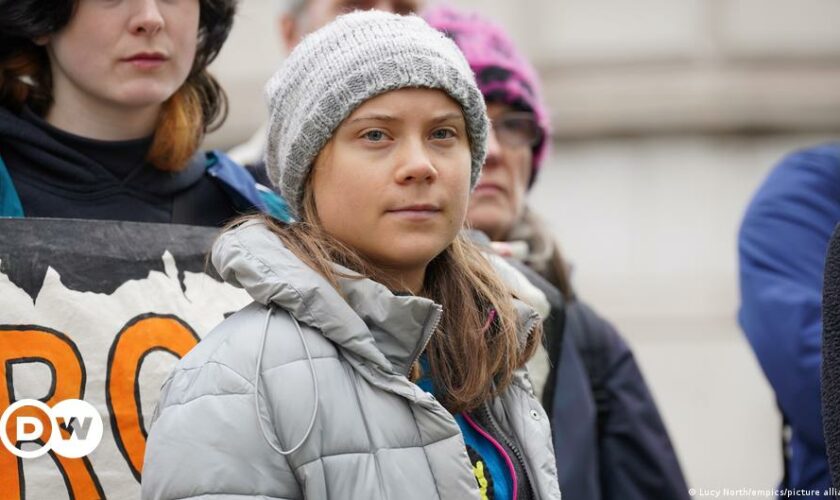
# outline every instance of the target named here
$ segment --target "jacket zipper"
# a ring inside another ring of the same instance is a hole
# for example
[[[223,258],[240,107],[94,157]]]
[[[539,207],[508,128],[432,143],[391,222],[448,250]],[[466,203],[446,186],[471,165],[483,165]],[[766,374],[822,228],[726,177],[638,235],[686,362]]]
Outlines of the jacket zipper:
[[[495,432],[501,439],[504,444],[511,450],[518,465],[521,469],[525,480],[519,486],[520,491],[515,492],[514,498],[518,500],[536,500],[537,496],[531,485],[533,484],[527,463],[524,459],[524,455],[508,436],[504,433],[492,415],[489,407],[489,403],[485,402],[478,410],[486,419],[491,435]],[[410,374],[411,368],[425,350],[432,336],[439,325],[442,318],[442,307],[439,305],[435,305],[436,314],[434,322],[428,332],[424,332],[425,338],[418,350],[415,352],[411,362],[407,368],[408,372],[406,375]],[[527,330],[526,339],[529,338],[539,321],[529,318],[531,320]]]
[[[491,432],[491,435],[495,434],[512,452],[517,462],[517,464],[522,471],[525,481],[522,481],[516,497],[519,500],[527,500],[536,498],[533,491],[531,477],[524,456],[517,446],[513,442],[513,440],[504,433],[490,411],[489,405],[486,401],[479,409],[481,416],[485,417],[483,419]]]
[[[485,420],[491,433],[496,432],[503,442],[512,452],[519,466],[523,472],[524,480],[521,485],[521,491],[517,492],[516,499],[521,500],[537,499],[536,493],[532,486],[533,484],[526,460],[520,450],[501,428],[493,416],[488,402],[484,402],[479,409],[482,416],[486,417]],[[529,318],[530,322],[527,329],[525,338],[528,339],[539,322],[533,318]]]
[[[409,376],[414,365],[425,350],[432,336],[437,329],[442,319],[442,308],[440,305],[434,304],[435,312],[435,318],[430,329],[424,331],[423,340],[421,344],[414,354],[411,361],[407,367],[407,372],[404,376]]]

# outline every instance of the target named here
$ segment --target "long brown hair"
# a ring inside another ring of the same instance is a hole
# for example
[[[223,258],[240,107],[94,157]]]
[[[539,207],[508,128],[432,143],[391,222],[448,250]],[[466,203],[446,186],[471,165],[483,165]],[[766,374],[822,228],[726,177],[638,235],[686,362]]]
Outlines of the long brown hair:
[[[422,295],[443,306],[443,316],[426,349],[431,377],[438,392],[441,403],[452,413],[474,409],[510,385],[514,371],[529,360],[539,345],[542,332],[540,324],[536,326],[523,345],[518,344],[517,319],[511,293],[476,246],[460,235],[428,265]],[[339,291],[338,278],[342,277],[332,265],[337,263],[393,289],[400,284],[390,283],[382,272],[352,249],[333,238],[320,225],[311,184],[308,180],[303,195],[301,221],[284,225],[267,216],[259,215],[248,217],[261,219],[299,259],[321,274]]]
[[[207,71],[207,66],[215,59],[231,29],[237,0],[200,0],[199,29],[195,60],[187,79],[171,97],[163,104],[147,159],[157,170],[176,171],[183,169],[198,148],[205,134],[220,127],[227,115],[227,97],[220,85]],[[45,116],[53,102],[50,62],[46,49],[32,41],[60,31],[71,19],[79,0],[17,0],[3,3],[3,14],[0,18],[0,105],[17,113],[24,106],[28,106],[38,115]]]

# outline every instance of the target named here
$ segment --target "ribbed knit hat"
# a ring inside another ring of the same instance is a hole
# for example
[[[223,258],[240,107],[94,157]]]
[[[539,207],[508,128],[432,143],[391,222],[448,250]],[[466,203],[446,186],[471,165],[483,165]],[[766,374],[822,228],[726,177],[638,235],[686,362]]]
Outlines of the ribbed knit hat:
[[[315,158],[344,119],[366,100],[391,90],[412,87],[440,89],[459,103],[463,111],[470,143],[472,163],[471,188],[476,183],[486,156],[488,121],[483,97],[476,84],[473,73],[462,54],[453,42],[417,16],[403,16],[377,11],[361,11],[344,15],[304,38],[265,87],[270,116],[267,134],[266,169],[273,183],[278,186],[296,218],[300,216],[304,184]]]
[[[529,185],[533,185],[543,160],[547,153],[550,124],[546,107],[541,94],[540,83],[534,68],[513,43],[511,39],[501,27],[478,14],[461,11],[447,6],[436,6],[422,13],[424,18],[432,27],[440,30],[453,39],[463,53],[475,74],[480,89],[488,102],[497,102],[510,105],[515,108],[533,112],[542,133],[542,140],[533,147],[532,171]]]

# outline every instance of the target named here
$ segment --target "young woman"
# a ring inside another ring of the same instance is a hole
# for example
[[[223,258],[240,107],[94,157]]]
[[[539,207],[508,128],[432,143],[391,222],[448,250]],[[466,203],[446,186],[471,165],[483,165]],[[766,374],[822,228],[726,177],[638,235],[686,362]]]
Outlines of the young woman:
[[[679,462],[655,403],[630,349],[616,329],[575,296],[557,242],[526,203],[529,190],[535,183],[548,146],[549,116],[540,94],[540,84],[536,72],[500,27],[479,16],[446,7],[436,7],[423,14],[427,21],[450,36],[464,53],[484,95],[492,125],[485,164],[469,205],[467,219],[472,228],[485,232],[501,252],[511,255],[521,248],[518,258],[537,275],[530,278],[543,289],[547,297],[555,297],[546,326],[551,366],[543,398],[552,420],[559,478],[563,495],[577,500],[628,499],[684,500],[689,497]]]
[[[253,219],[230,228],[214,246],[213,263],[226,280],[245,288],[256,302],[225,321],[182,360],[166,382],[148,441],[142,486],[144,499],[178,498],[220,495],[292,499],[560,499],[547,418],[534,395],[523,366],[540,340],[539,317],[514,299],[479,251],[460,235],[470,195],[485,156],[488,125],[483,100],[468,66],[453,43],[418,18],[371,11],[345,15],[304,39],[269,84],[270,117],[266,166],[299,221],[285,227],[264,219]]]
[[[200,225],[221,225],[242,211],[266,207],[252,177],[221,154],[195,154],[206,131],[221,124],[227,112],[224,92],[206,70],[227,37],[233,21],[235,0],[66,0],[47,2],[32,0],[3,0],[0,4],[0,150],[0,216],[59,217],[182,223]]]

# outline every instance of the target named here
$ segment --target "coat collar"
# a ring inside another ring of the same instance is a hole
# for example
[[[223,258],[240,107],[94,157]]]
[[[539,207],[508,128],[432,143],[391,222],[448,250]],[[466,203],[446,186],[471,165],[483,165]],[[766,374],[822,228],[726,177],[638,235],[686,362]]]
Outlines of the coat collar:
[[[407,375],[413,363],[425,348],[442,315],[442,307],[430,299],[414,296],[395,295],[385,286],[366,278],[339,278],[340,293],[320,274],[298,259],[271,230],[259,221],[249,221],[224,233],[213,246],[212,262],[224,280],[247,291],[254,300],[264,305],[275,304],[285,309],[299,321],[321,331],[323,335],[346,350],[389,371]],[[535,311],[519,300],[515,300],[519,346],[523,349],[539,318]],[[357,274],[336,264],[336,271],[346,275]]]
[[[223,234],[213,246],[212,262],[224,280],[247,291],[255,301],[265,305],[273,303],[285,309],[299,321],[321,331],[323,335],[346,350],[389,371],[407,374],[413,362],[424,348],[440,319],[442,308],[431,300],[421,297],[395,295],[383,285],[366,278],[339,278],[340,293],[320,274],[301,261],[285,247],[279,238],[261,222],[249,221]],[[350,275],[356,274],[338,265],[336,270]]]

